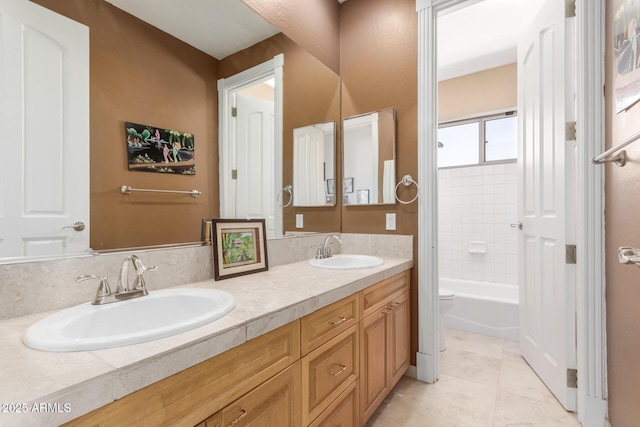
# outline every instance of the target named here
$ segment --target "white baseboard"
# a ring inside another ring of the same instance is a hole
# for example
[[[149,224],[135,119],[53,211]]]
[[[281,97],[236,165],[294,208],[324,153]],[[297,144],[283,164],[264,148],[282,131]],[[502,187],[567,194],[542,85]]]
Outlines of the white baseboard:
[[[417,379],[417,367],[414,365],[409,365],[409,366],[403,375],[414,379]]]

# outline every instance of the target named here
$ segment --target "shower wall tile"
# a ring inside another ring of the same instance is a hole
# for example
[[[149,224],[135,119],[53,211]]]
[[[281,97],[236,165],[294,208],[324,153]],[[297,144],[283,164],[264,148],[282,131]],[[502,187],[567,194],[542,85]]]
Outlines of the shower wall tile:
[[[512,163],[444,169],[439,171],[439,272],[441,276],[462,279],[514,284],[518,283],[518,230],[511,228],[510,224],[517,222],[517,163]],[[469,253],[469,245],[470,241],[482,241],[486,243],[486,254]]]

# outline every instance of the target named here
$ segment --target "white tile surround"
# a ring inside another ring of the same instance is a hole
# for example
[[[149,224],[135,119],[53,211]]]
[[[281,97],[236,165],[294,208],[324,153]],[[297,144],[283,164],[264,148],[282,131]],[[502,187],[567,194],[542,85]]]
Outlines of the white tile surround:
[[[439,275],[443,277],[499,283],[518,284],[518,230],[510,227],[511,223],[517,223],[517,163],[504,163],[501,164],[441,169],[439,175]],[[470,242],[486,242],[486,253],[469,253]]]
[[[385,265],[365,270],[338,271],[314,269],[305,262],[315,251],[311,246],[323,242],[324,234],[275,240],[268,244],[269,259],[274,259],[269,271],[218,281],[211,279],[210,247],[137,252],[150,265],[157,263],[166,273],[148,277],[147,282],[150,288],[173,287],[172,280],[191,287],[210,287],[226,290],[236,297],[236,308],[225,317],[202,327],[170,337],[130,346],[96,351],[52,353],[33,350],[21,344],[21,337],[28,326],[46,315],[42,313],[0,321],[0,360],[4,361],[0,374],[0,402],[25,403],[29,409],[34,404],[69,404],[73,413],[61,412],[13,414],[0,412],[0,426],[24,426],[58,425],[216,355],[394,275],[412,266],[413,236],[341,234],[344,243],[342,253],[354,252],[380,255],[385,259]],[[46,307],[49,311],[55,308],[53,304],[69,303],[66,291],[79,286],[72,279],[77,271],[90,267],[117,272],[124,253],[53,261],[14,264],[1,268],[2,288],[13,289],[6,294],[23,296],[15,287],[23,286],[30,298],[45,299],[45,303],[28,304],[22,310]],[[207,277],[203,279],[185,279],[200,274]],[[193,276],[185,274],[191,267],[195,270]],[[10,304],[3,302],[1,307],[4,311]],[[56,298],[55,294],[65,294],[65,298]],[[24,306],[23,299],[18,298],[17,303]],[[91,286],[90,299],[94,291]],[[167,259],[176,261],[168,264]]]

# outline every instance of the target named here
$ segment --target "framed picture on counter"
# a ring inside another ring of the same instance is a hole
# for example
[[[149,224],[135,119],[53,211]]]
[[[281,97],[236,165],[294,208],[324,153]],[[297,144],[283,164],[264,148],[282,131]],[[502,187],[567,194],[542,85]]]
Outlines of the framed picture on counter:
[[[212,219],[212,242],[214,266],[214,280],[219,280],[268,270],[265,219]]]

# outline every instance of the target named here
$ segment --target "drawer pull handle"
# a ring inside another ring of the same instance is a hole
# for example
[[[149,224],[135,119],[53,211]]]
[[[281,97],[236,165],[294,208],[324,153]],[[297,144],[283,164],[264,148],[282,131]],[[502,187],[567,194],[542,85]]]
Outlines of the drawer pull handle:
[[[232,426],[236,424],[247,415],[247,411],[242,408],[240,408],[240,410],[242,413],[241,415],[232,421],[226,426]]]
[[[332,325],[338,325],[346,321],[348,319],[345,317],[340,315],[339,320],[335,321],[330,321],[329,323]]]
[[[339,375],[347,369],[348,368],[344,365],[340,365],[341,367],[341,369],[339,371],[335,372],[331,371],[330,374],[333,376],[337,376]]]

